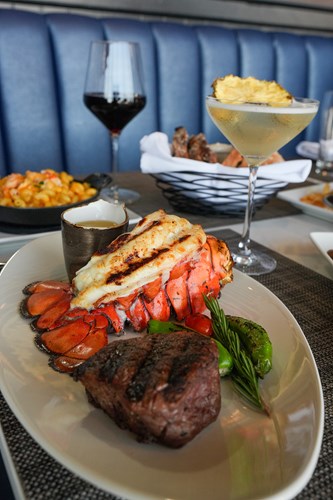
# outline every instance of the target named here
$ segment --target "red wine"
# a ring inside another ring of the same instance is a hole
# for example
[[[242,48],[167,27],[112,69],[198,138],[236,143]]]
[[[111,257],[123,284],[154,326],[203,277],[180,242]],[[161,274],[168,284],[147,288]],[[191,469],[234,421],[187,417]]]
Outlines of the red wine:
[[[146,96],[138,95],[130,99],[122,98],[115,96],[112,101],[108,101],[102,94],[96,93],[84,93],[84,103],[97,118],[109,129],[112,134],[119,134],[122,130],[144,107],[146,103]]]

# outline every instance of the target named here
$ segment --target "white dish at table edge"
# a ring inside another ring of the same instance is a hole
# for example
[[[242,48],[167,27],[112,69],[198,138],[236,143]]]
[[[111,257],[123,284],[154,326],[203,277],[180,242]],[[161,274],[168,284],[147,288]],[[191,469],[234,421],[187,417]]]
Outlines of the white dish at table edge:
[[[333,222],[333,209],[328,209],[322,208],[317,206],[300,201],[300,198],[307,195],[311,193],[322,193],[325,183],[315,184],[311,186],[293,189],[289,189],[282,191],[278,192],[277,197],[285,201],[289,202],[297,208],[301,209],[305,213],[312,216],[317,217],[324,220]],[[330,185],[330,189],[333,190],[333,183],[329,183]]]
[[[173,450],[157,445],[138,444],[133,435],[120,429],[101,411],[89,405],[82,385],[48,367],[47,356],[36,348],[33,341],[34,335],[27,322],[18,314],[18,305],[23,297],[21,291],[28,283],[41,279],[65,279],[60,232],[28,243],[11,258],[0,275],[0,386],[5,399],[20,422],[38,443],[53,457],[77,475],[106,491],[131,499],[161,499],[198,500],[206,497],[209,490],[209,499],[291,499],[303,489],[313,474],[319,455],[323,432],[323,400],[320,379],[311,350],[298,324],[289,311],[275,295],[248,276],[235,272],[234,283],[225,287],[222,293],[222,305],[227,313],[242,315],[261,323],[270,333],[274,348],[273,369],[261,384],[262,394],[272,409],[272,418],[248,408],[234,392],[229,381],[222,380],[222,408],[219,418],[184,448]]]
[[[313,242],[319,250],[328,261],[332,266],[333,264],[333,259],[329,256],[327,252],[331,249],[333,252],[333,232],[311,232],[310,236]]]
[[[44,236],[50,235],[58,231],[59,230],[52,231],[40,233],[36,232],[37,233],[19,234],[13,234],[4,232],[0,232],[0,244],[5,243],[17,242],[22,241],[26,241],[30,240]],[[129,217],[129,225],[135,224],[141,220],[141,216],[133,211],[126,207],[127,212]]]

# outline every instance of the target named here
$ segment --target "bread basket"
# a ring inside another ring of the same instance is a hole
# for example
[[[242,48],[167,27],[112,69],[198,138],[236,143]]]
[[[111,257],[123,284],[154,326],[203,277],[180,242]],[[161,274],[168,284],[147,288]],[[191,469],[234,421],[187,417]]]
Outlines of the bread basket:
[[[154,177],[157,187],[161,189],[163,195],[174,209],[178,211],[196,214],[217,214],[223,216],[243,216],[246,209],[248,188],[248,169],[244,169],[244,175],[231,175],[191,172],[185,171],[155,174],[150,174]],[[258,179],[255,194],[255,211],[261,208],[280,190],[287,185],[282,181],[264,179]]]

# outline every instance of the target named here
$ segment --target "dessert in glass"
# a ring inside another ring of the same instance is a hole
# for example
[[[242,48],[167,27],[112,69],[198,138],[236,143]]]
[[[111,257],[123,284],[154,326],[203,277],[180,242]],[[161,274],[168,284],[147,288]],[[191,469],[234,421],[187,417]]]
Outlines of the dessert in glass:
[[[262,252],[258,252],[251,249],[250,230],[254,204],[255,186],[259,167],[261,163],[300,133],[312,120],[318,111],[319,101],[305,98],[295,98],[275,82],[262,81],[251,77],[245,78],[230,75],[213,81],[213,95],[206,98],[206,106],[211,119],[223,134],[230,142],[247,160],[249,167],[249,174],[248,195],[243,230],[237,249],[233,254],[235,267],[249,275],[262,275],[275,270],[276,262],[274,258]]]

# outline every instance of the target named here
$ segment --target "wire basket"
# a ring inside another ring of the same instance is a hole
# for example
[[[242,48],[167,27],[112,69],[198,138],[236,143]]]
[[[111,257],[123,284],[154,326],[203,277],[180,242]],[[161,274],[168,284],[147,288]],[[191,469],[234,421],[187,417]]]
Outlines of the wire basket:
[[[175,210],[195,214],[217,215],[224,216],[243,216],[245,212],[247,202],[248,184],[248,174],[242,175],[229,175],[202,173],[183,171],[183,172],[156,174],[150,174],[155,178],[157,186],[161,189],[164,196]],[[260,209],[287,184],[284,182],[259,178],[257,179],[254,203],[254,210]]]

